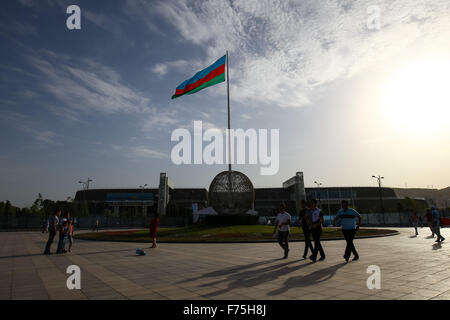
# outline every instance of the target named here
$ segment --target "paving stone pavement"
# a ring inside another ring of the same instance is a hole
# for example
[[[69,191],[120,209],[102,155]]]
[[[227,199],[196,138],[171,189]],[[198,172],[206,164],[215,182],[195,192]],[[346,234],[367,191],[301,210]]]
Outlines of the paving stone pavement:
[[[47,236],[37,232],[0,232],[0,299],[93,299],[212,299],[275,299],[279,300],[364,299],[450,299],[450,229],[442,229],[442,235],[449,238],[449,243],[444,242],[440,247],[434,244],[434,239],[427,238],[431,233],[427,228],[419,229],[420,235],[414,238],[412,228],[396,228],[401,234],[388,237],[356,240],[355,244],[360,256],[360,261],[345,263],[342,257],[345,245],[345,241],[324,241],[323,246],[327,256],[325,261],[313,263],[301,258],[304,242],[292,242],[289,259],[281,259],[282,249],[275,243],[247,244],[161,244],[155,249],[148,249],[150,244],[82,241],[77,239],[71,254],[42,256]],[[81,290],[69,290],[66,286],[67,277],[66,270],[69,265],[78,265],[81,269]],[[366,268],[371,265],[378,265],[381,270],[381,289],[368,290],[366,283],[369,275]],[[137,247],[146,249],[147,256],[136,256],[135,251]],[[52,249],[56,249],[55,242]]]

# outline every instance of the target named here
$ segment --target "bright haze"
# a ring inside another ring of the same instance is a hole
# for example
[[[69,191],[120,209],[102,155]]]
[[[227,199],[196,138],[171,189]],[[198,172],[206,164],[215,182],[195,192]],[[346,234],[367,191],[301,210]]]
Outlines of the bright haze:
[[[318,180],[325,186],[375,186],[377,181],[371,175],[382,175],[384,186],[445,188],[450,182],[450,4],[449,0],[311,1],[163,1],[117,0],[113,1],[3,0],[0,4],[0,107],[0,201],[7,200],[18,206],[29,206],[40,192],[45,198],[64,200],[80,188],[78,181],[93,178],[92,188],[137,187],[146,183],[156,188],[160,172],[167,172],[177,187],[208,187],[214,176],[228,167],[224,165],[173,165],[170,159],[171,132],[177,128],[193,129],[193,120],[202,120],[206,128],[226,128],[226,84],[222,83],[192,95],[170,100],[178,85],[225,54],[226,49],[230,52],[230,79],[231,123],[233,128],[280,129],[280,168],[277,175],[260,176],[260,165],[242,165],[234,167],[249,176],[256,187],[276,187],[299,171],[304,171],[306,186]],[[73,3],[81,7],[81,30],[67,30],[67,7]]]

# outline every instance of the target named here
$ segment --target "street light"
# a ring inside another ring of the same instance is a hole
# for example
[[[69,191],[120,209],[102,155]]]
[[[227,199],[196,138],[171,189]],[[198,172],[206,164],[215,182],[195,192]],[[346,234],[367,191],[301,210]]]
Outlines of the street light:
[[[90,182],[93,182],[93,180],[89,178],[85,181],[79,181],[78,183],[82,184],[83,188],[83,195],[85,206],[85,210],[86,208],[88,209],[87,203],[86,196],[86,190],[90,189],[89,188]],[[86,210],[88,211],[90,210]]]
[[[82,184],[83,188],[83,190],[88,190],[89,188],[90,182],[93,182],[93,180],[89,178],[85,181],[79,181],[78,183]]]
[[[142,215],[145,216],[147,212],[146,207],[144,204],[144,200],[142,198]],[[142,193],[144,192],[145,187],[149,186],[146,184],[142,185],[138,187],[140,188]]]
[[[327,203],[329,218],[331,222],[331,217],[330,202],[329,191],[327,187]],[[318,189],[319,188],[324,184],[322,183],[320,183],[316,181],[313,182],[317,185]],[[319,203],[320,201],[320,194],[319,196]]]
[[[316,181],[313,182],[317,185],[317,188],[320,188],[322,185],[323,184]],[[320,204],[320,194],[318,190],[316,193],[316,194],[319,201]]]
[[[383,218],[383,224],[385,224],[385,214],[383,202],[382,195],[382,189],[381,180],[385,178],[384,177],[379,175],[377,176],[374,175],[371,177],[377,179],[378,182],[379,192],[380,201],[381,211]]]

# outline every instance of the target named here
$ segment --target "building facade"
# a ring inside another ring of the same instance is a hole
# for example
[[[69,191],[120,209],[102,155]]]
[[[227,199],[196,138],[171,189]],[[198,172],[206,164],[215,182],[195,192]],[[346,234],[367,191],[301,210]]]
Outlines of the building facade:
[[[402,203],[403,199],[397,196],[393,188],[363,187],[328,187],[304,188],[303,172],[297,172],[296,175],[284,182],[280,188],[255,188],[254,210],[261,216],[274,216],[278,211],[279,207],[282,203],[287,206],[289,212],[297,213],[302,199],[316,199],[325,214],[333,215],[340,209],[340,202],[344,199],[349,201],[350,205],[362,213],[399,212],[403,210]],[[76,193],[75,202],[84,203],[89,207],[89,213],[101,214],[105,212],[111,213],[117,216],[133,213],[134,215],[149,216],[155,212],[165,216],[169,204],[191,211],[194,203],[199,210],[209,206],[207,188],[176,188],[173,183],[166,174],[162,173],[160,177],[160,183],[159,188],[138,189],[97,189],[81,190]]]

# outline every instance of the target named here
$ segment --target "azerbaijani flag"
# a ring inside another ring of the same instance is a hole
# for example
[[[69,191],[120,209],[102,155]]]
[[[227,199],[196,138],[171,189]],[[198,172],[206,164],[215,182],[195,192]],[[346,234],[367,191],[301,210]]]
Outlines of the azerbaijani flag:
[[[191,78],[185,81],[177,87],[175,93],[171,98],[174,99],[183,95],[188,94],[192,94],[197,92],[203,89],[225,81],[225,72],[226,54],[210,66],[198,72]]]

